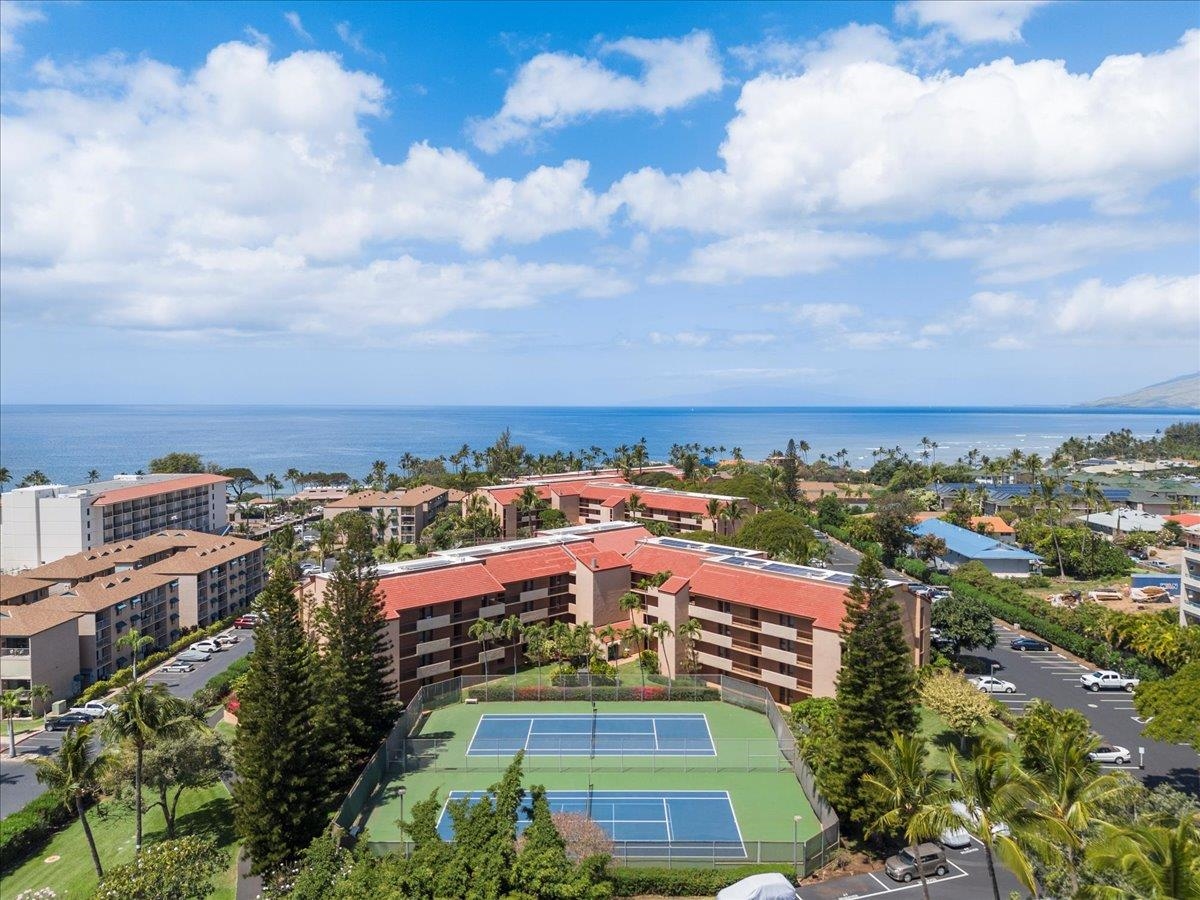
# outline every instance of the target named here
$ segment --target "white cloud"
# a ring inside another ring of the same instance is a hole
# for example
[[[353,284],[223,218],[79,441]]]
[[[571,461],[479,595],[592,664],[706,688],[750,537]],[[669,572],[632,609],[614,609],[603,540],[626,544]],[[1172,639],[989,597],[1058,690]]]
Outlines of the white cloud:
[[[1088,279],[1068,293],[1056,296],[1051,322],[1058,331],[1069,334],[1106,333],[1111,336],[1126,334],[1145,333],[1188,341],[1194,350],[1200,337],[1200,275],[1168,277],[1141,274],[1118,285],[1106,285],[1098,279]]]
[[[246,26],[244,31],[248,38],[256,45],[269,49],[272,45],[272,41],[268,35],[251,26]]]
[[[668,333],[654,331],[649,333],[648,337],[651,343],[657,345],[674,344],[694,348],[699,348],[708,345],[711,339],[709,335],[688,331]]]
[[[993,340],[988,343],[988,347],[993,350],[1006,351],[1028,349],[1030,345],[1027,340],[1010,335],[1006,335]]]
[[[488,334],[476,331],[454,330],[427,330],[412,333],[408,337],[408,342],[419,345],[435,347],[448,346],[456,347],[467,346],[480,343],[488,339]]]
[[[995,216],[1021,205],[1085,199],[1107,209],[1128,209],[1154,186],[1195,173],[1200,156],[1200,31],[1188,31],[1176,47],[1157,54],[1107,57],[1092,73],[1072,74],[1061,61],[1000,59],[955,75],[943,73],[922,77],[895,66],[869,61],[792,76],[760,75],[744,85],[720,152],[725,167],[671,175],[650,167],[627,175],[610,191],[636,225],[650,229],[678,228],[728,234],[781,226],[811,216],[845,216],[883,220],[914,220],[941,212],[960,217]]]
[[[385,61],[386,57],[382,54],[366,46],[363,33],[353,31],[349,22],[343,21],[336,24],[335,31],[341,41],[357,53],[375,61]]]
[[[297,36],[308,42],[313,42],[313,37],[304,27],[299,13],[292,11],[288,11],[283,13],[284,18]]]
[[[871,60],[890,64],[898,62],[902,51],[886,28],[880,25],[852,22],[842,27],[824,33],[816,39],[800,43],[770,37],[756,44],[732,47],[730,53],[749,68],[795,73],[805,69],[841,66],[852,63]]]
[[[777,335],[770,333],[748,332],[734,333],[728,337],[728,342],[736,346],[756,346],[774,343],[777,339]]]
[[[950,234],[927,232],[918,236],[914,242],[919,251],[937,259],[974,259],[982,283],[1014,283],[1044,279],[1125,253],[1152,250],[1166,245],[1197,241],[1196,225],[1165,222],[1109,222],[1067,221],[1038,225],[990,225],[972,227]]]
[[[20,53],[22,48],[18,41],[18,32],[31,23],[45,21],[45,15],[36,4],[14,0],[0,0],[0,54],[15,55]]]
[[[841,303],[806,303],[793,306],[785,305],[775,306],[775,311],[788,312],[796,323],[810,326],[816,329],[844,328],[848,320],[860,317],[863,311],[855,305]]]
[[[698,283],[719,284],[739,281],[751,277],[779,277],[803,273],[808,274],[831,269],[843,261],[883,253],[887,246],[883,240],[864,234],[806,231],[759,231],[740,235],[696,248],[691,252],[688,261],[668,279]]]
[[[859,332],[849,331],[844,333],[837,337],[837,342],[852,349],[861,350],[873,350],[913,342],[912,336],[900,330],[872,330]]]
[[[969,307],[974,314],[988,318],[1005,318],[1015,316],[1029,316],[1034,314],[1036,310],[1035,304],[1030,300],[1012,292],[994,292],[986,291],[973,294],[969,300]]]
[[[707,32],[695,32],[679,39],[654,39],[627,38],[603,45],[601,54],[620,54],[637,60],[644,68],[639,78],[631,77],[607,67],[597,59],[562,53],[541,53],[522,66],[506,92],[502,109],[492,118],[473,122],[470,128],[475,144],[485,151],[494,152],[512,142],[524,140],[540,130],[553,130],[598,113],[642,111],[659,115],[721,88],[722,82],[721,66],[714,43]]]
[[[895,12],[896,20],[903,24],[914,24],[920,27],[934,27],[945,30],[964,43],[997,42],[1014,42],[1022,40],[1021,27],[1038,8],[1047,4],[1051,0],[908,0],[897,5]]]
[[[363,122],[384,113],[386,91],[377,77],[345,69],[334,54],[304,51],[273,62],[263,48],[233,42],[214,49],[200,68],[189,74],[153,61],[108,56],[74,67],[44,63],[36,69],[42,88],[8,95],[0,132],[0,257],[5,273],[5,313],[35,316],[69,313],[69,318],[128,327],[208,330],[226,321],[248,330],[351,330],[372,324],[421,324],[459,308],[520,306],[553,296],[611,296],[630,287],[609,270],[593,266],[527,264],[511,258],[456,262],[454,248],[439,248],[442,265],[421,260],[411,247],[454,243],[475,254],[501,240],[514,245],[575,228],[603,228],[608,213],[585,185],[589,166],[580,160],[537,169],[518,179],[490,179],[463,153],[416,143],[399,164],[382,163],[372,152]]]

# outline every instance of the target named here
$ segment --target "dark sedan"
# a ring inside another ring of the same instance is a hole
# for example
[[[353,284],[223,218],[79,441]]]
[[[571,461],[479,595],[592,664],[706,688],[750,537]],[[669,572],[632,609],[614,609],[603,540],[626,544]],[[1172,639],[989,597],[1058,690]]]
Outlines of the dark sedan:
[[[45,727],[46,731],[53,731],[66,730],[73,727],[78,727],[88,725],[93,721],[91,717],[82,713],[65,713],[56,717],[51,717],[46,720]]]
[[[1011,640],[1010,645],[1011,649],[1019,651],[1049,651],[1052,649],[1051,644],[1038,639],[1027,637],[1021,637]]]

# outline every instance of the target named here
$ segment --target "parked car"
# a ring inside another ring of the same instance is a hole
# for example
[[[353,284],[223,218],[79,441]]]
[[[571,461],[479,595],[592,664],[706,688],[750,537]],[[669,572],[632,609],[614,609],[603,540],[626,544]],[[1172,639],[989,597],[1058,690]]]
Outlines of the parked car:
[[[111,711],[116,708],[115,704],[107,703],[100,700],[92,700],[78,706],[67,709],[67,713],[74,714],[78,713],[86,716],[90,719],[96,719],[103,718]]]
[[[1089,754],[1089,759],[1096,762],[1121,765],[1128,764],[1131,759],[1130,753],[1126,748],[1119,746],[1102,744],[1094,751]]]
[[[73,727],[79,727],[87,725],[93,721],[92,717],[80,712],[68,712],[59,716],[47,718],[45,724],[45,730],[50,731],[66,730]]]
[[[1010,641],[1010,648],[1014,650],[1025,652],[1032,651],[1051,651],[1052,645],[1045,641],[1039,639],[1027,637],[1020,637]]]
[[[205,653],[212,653],[221,652],[224,648],[217,640],[211,639],[203,639],[190,646],[189,650]]]
[[[943,830],[938,839],[943,846],[955,849],[959,849],[969,846],[971,839],[970,833],[965,826],[971,817],[965,804],[960,801],[952,801],[951,806],[952,810],[965,824]]]
[[[234,628],[243,629],[251,629],[255,628],[258,622],[258,616],[252,613],[238,617],[234,622]]]
[[[212,659],[211,654],[193,649],[188,649],[179,654],[176,658],[176,662],[186,662],[190,663],[199,662],[206,662]]]
[[[1112,670],[1100,670],[1087,673],[1081,676],[1081,684],[1089,690],[1095,692],[1101,690],[1124,690],[1131,693],[1139,683],[1141,679],[1125,677]]]
[[[194,671],[195,666],[187,662],[176,661],[168,664],[161,667],[158,671],[162,673],[186,673]]]
[[[981,691],[987,693],[1013,693],[1017,690],[1015,684],[987,675],[980,675],[967,680]]]
[[[232,646],[240,642],[241,637],[231,632],[219,635],[211,639],[219,644],[224,648],[226,646]]]
[[[907,847],[886,861],[885,870],[889,877],[897,881],[910,882],[918,878],[923,874],[927,877],[931,875],[940,877],[949,873],[949,866],[944,849],[936,844],[927,842],[914,847]]]

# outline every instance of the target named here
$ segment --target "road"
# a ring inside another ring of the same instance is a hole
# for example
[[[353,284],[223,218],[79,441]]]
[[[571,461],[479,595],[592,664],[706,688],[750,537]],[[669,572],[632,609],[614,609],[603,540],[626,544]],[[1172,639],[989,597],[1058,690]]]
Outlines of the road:
[[[1133,765],[1124,768],[1151,788],[1163,783],[1200,796],[1200,756],[1189,747],[1163,743],[1143,737],[1131,696],[1123,692],[1088,692],[1079,685],[1080,676],[1096,667],[1078,662],[1057,648],[1051,653],[1027,653],[1012,651],[1008,642],[1018,634],[1008,624],[996,622],[997,645],[993,651],[974,650],[971,654],[998,666],[996,675],[1017,685],[1017,693],[993,695],[1016,714],[1034,699],[1043,699],[1060,708],[1073,708],[1084,714],[1102,740],[1130,749]],[[829,566],[840,571],[853,572],[862,556],[854,549],[831,539],[826,541],[829,548]],[[1144,748],[1145,770],[1137,766],[1139,747]],[[906,575],[896,576],[907,581]]]
[[[253,649],[253,632],[248,630],[234,630],[243,639],[232,648],[213,655],[210,661],[197,664],[193,672],[184,674],[151,674],[145,680],[166,684],[170,693],[178,697],[189,698],[213,676],[223,671],[236,660],[245,656]],[[0,761],[0,819],[15,812],[44,792],[44,787],[36,781],[35,768],[28,760],[20,757],[12,759],[5,755]],[[59,750],[64,732],[43,732],[35,732],[18,743],[18,752],[23,755],[49,756]]]

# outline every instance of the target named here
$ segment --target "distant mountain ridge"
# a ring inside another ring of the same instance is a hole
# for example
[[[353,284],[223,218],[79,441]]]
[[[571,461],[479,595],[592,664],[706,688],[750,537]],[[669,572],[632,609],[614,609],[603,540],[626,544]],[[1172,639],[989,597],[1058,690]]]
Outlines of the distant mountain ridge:
[[[1126,394],[1105,398],[1079,405],[1085,407],[1167,408],[1200,409],[1200,372],[1194,372],[1151,385]]]

